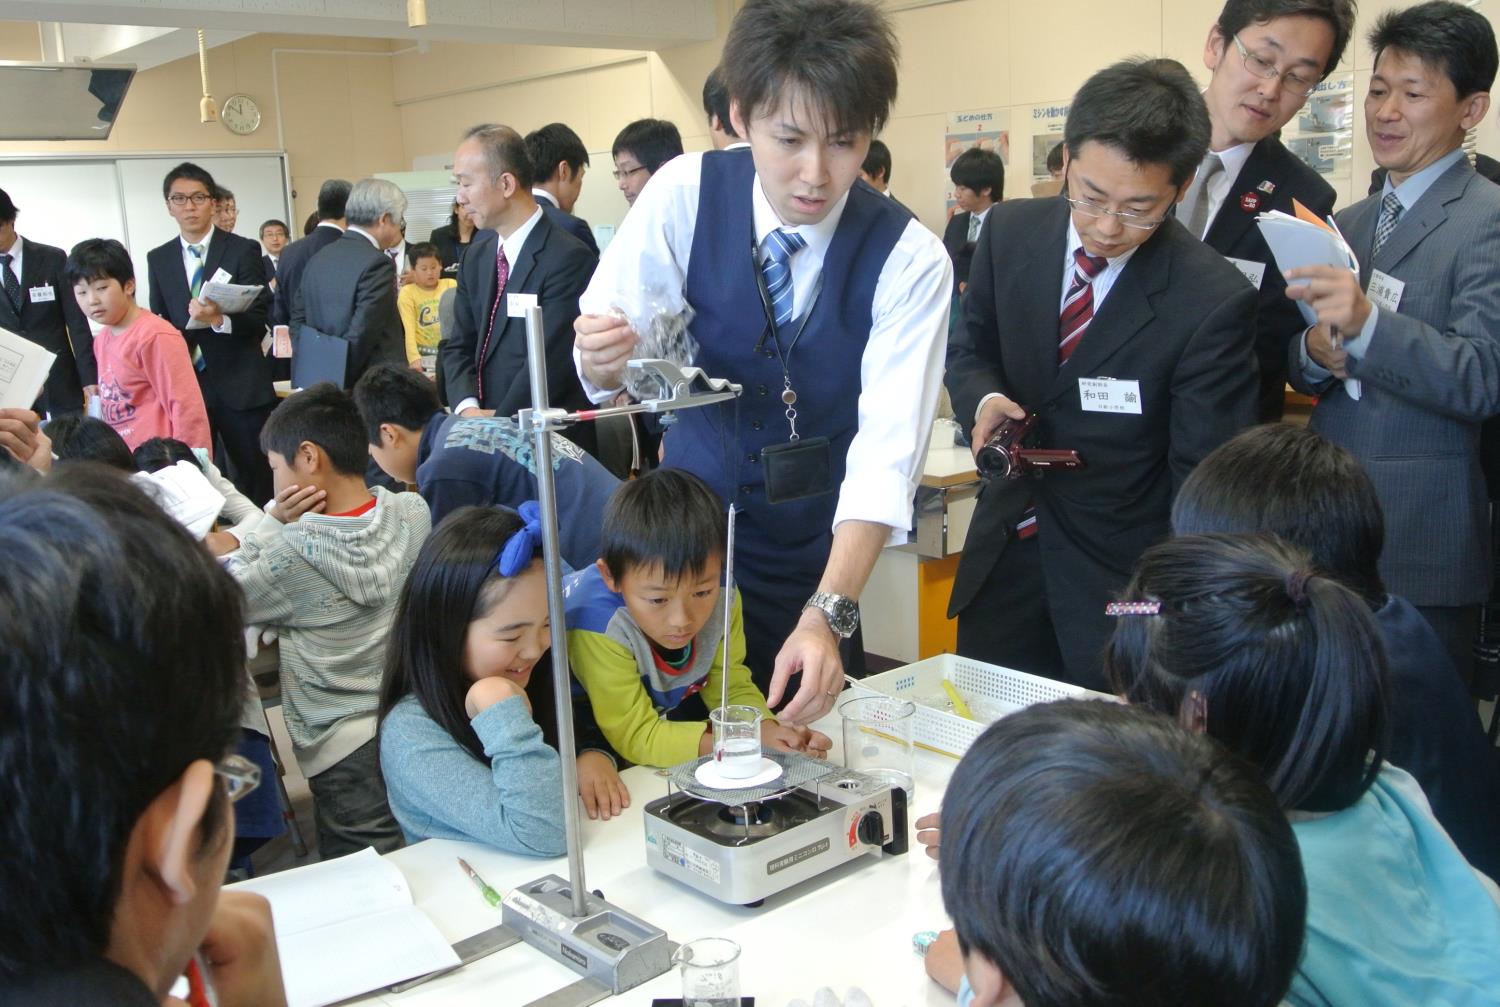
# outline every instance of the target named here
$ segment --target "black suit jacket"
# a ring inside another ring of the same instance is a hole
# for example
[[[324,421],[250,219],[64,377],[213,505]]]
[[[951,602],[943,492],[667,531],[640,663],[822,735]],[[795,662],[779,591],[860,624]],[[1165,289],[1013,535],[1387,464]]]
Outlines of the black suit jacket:
[[[82,387],[97,383],[97,369],[93,354],[91,330],[64,275],[67,254],[61,249],[23,238],[20,283],[23,304],[19,314],[0,290],[0,326],[42,346],[57,356],[45,383],[42,398],[36,403],[39,410],[57,413],[81,410],[83,405]],[[53,300],[34,302],[31,296],[32,288],[52,287]]]
[[[1094,663],[1109,630],[1102,607],[1125,583],[1140,553],[1167,534],[1172,495],[1199,460],[1254,421],[1256,382],[1254,351],[1256,293],[1241,274],[1171,219],[1132,255],[1066,365],[1056,364],[1069,206],[1061,196],[999,203],[991,210],[975,252],[961,321],[949,344],[946,381],[957,418],[970,434],[979,403],[987,393],[1000,392],[1039,415],[1037,446],[1079,450],[1087,468],[984,485],[957,572],[949,611],[961,613],[983,585],[1029,502],[1035,501],[1048,600],[1055,627],[1067,627],[1063,654],[1071,671]],[[1140,382],[1140,415],[1083,411],[1079,378],[1104,376]]]
[[[262,259],[263,271],[268,282],[277,279],[277,262],[268,254],[263,254]]]
[[[333,225],[325,226],[320,224],[312,233],[287,245],[282,251],[277,270],[277,288],[272,318],[274,324],[289,324],[297,290],[304,270],[313,255],[341,237],[342,231]]]
[[[150,310],[175,325],[191,348],[201,349],[206,367],[197,374],[209,410],[221,404],[235,410],[248,410],[274,403],[271,366],[262,349],[272,298],[268,287],[245,312],[229,315],[232,331],[224,335],[205,328],[188,330],[190,291],[185,271],[180,239],[175,237],[147,253],[150,288]],[[204,278],[206,283],[221,269],[228,273],[230,283],[265,285],[259,243],[214,227],[210,233],[205,259]]]
[[[1260,372],[1258,417],[1261,422],[1276,422],[1283,414],[1289,342],[1306,327],[1296,303],[1286,297],[1286,282],[1255,222],[1256,215],[1273,209],[1292,214],[1294,198],[1323,220],[1332,213],[1337,193],[1320,175],[1295,156],[1277,139],[1269,136],[1255,145],[1205,234],[1204,242],[1224,256],[1265,265],[1260,291],[1256,351]]]
[[[955,212],[948,222],[943,235],[943,243],[954,265],[954,294],[959,292],[960,284],[968,281],[976,245],[968,242],[967,236],[969,224],[972,214],[966,211]]]
[[[549,193],[534,193],[535,200],[542,206],[544,213],[554,225],[560,227],[579,239],[597,257],[600,253],[596,240],[589,225],[582,219],[564,211],[551,200]]]
[[[482,360],[479,355],[496,297],[496,263],[498,236],[493,230],[476,233],[460,269],[454,315],[454,332],[445,334],[439,348],[449,402],[456,404],[469,397],[480,398],[481,406],[507,416],[531,405],[524,317],[508,318],[508,305],[502,302],[495,313],[495,329]],[[544,314],[550,404],[570,409],[586,408],[587,403],[572,360],[573,324],[579,313],[578,303],[598,260],[577,238],[556,226],[545,213],[536,223],[511,267],[504,300],[517,293],[534,294]],[[479,397],[477,375],[483,371],[484,395]]]
[[[351,342],[344,385],[351,389],[363,372],[374,364],[387,361],[405,361],[404,330],[398,313],[395,266],[390,258],[361,233],[350,231],[317,253],[304,268],[290,323],[294,338],[305,324],[323,333],[341,337]]]

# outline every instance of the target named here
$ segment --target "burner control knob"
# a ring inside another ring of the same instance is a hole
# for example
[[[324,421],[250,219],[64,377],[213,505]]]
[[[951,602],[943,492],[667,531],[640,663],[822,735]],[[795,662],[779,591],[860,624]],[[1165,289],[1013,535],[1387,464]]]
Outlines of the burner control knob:
[[[883,817],[878,811],[871,810],[866,812],[860,817],[857,827],[857,835],[860,841],[868,845],[877,846],[883,845],[885,841],[885,831]]]

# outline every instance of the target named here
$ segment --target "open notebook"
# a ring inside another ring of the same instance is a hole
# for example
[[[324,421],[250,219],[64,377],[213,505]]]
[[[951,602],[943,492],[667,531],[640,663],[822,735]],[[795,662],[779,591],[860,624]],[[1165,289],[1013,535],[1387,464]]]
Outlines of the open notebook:
[[[458,967],[461,961],[429,918],[413,904],[410,890],[400,870],[370,849],[341,858],[237,884],[232,888],[259,893],[271,901],[278,948],[289,1007],[320,1007],[435,971]]]

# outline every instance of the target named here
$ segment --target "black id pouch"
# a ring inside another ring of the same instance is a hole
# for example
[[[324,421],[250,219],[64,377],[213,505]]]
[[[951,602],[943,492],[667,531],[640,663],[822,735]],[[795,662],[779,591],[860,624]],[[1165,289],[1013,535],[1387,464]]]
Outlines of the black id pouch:
[[[767,502],[774,504],[829,494],[834,491],[831,461],[831,446],[828,437],[816,436],[770,446],[760,451]]]

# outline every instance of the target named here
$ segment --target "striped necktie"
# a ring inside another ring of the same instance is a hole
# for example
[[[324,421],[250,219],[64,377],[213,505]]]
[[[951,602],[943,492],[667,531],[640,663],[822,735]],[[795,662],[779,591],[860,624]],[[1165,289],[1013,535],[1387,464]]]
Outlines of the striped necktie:
[[[205,265],[204,260],[205,246],[201,244],[187,245],[189,252],[196,261],[190,282],[190,290],[192,298],[199,298],[204,279],[204,271]]]
[[[1059,366],[1065,363],[1073,353],[1092,319],[1094,308],[1092,281],[1107,267],[1108,260],[1100,256],[1091,256],[1080,246],[1074,253],[1075,267],[1074,278],[1063,305],[1060,318],[1058,357]]]
[[[1377,225],[1372,252],[1372,257],[1379,252],[1395,229],[1403,212],[1404,207],[1399,198],[1393,191],[1383,197],[1380,216]]]
[[[778,229],[769,233],[763,245],[764,255],[761,266],[767,290],[771,300],[775,322],[778,329],[788,324],[792,320],[794,295],[790,263],[791,256],[806,246],[806,241],[799,233]]]

